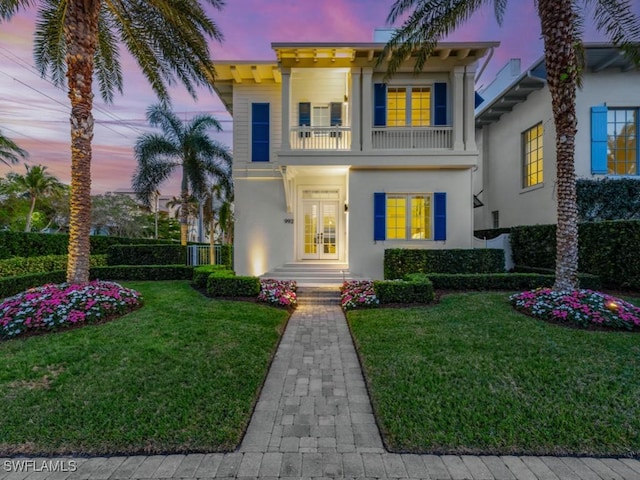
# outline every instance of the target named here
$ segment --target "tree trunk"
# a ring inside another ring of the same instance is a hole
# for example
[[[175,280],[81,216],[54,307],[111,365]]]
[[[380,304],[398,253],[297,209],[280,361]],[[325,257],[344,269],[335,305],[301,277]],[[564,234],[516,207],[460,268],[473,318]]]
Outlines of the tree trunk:
[[[181,243],[182,247],[187,245],[188,226],[189,208],[189,194],[188,189],[187,174],[186,169],[183,165],[182,179],[181,186],[181,196],[180,219]]]
[[[71,177],[69,235],[67,281],[71,283],[82,283],[89,281],[91,208],[91,175],[90,171],[94,122],[92,114],[93,97],[92,88],[92,80],[97,37],[98,17],[100,6],[100,0],[69,0],[64,28],[65,39],[67,47],[66,61],[67,65],[68,95],[71,102]]]
[[[577,17],[572,9],[573,0],[538,0],[538,7],[545,50],[545,63],[547,71],[547,80],[552,99],[554,121],[556,130],[557,174],[557,227],[556,242],[557,246],[555,290],[575,290],[578,286],[577,278],[578,262],[578,231],[574,157],[577,122],[575,110],[576,90],[578,74],[578,64],[575,49],[575,42],[581,40],[574,38],[573,27]]]
[[[26,221],[25,230],[23,231],[28,232],[32,231],[31,230],[31,226],[33,213],[35,209],[36,200],[36,196],[32,196],[30,207]]]

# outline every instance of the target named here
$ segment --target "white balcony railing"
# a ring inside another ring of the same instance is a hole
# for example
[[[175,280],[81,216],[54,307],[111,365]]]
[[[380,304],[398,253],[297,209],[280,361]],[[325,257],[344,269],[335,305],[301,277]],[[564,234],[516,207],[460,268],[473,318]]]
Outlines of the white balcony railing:
[[[452,149],[452,127],[448,126],[440,126],[438,127],[374,127],[372,130],[372,149]]]
[[[291,149],[298,150],[348,150],[351,146],[351,128],[340,126],[322,127],[304,126],[290,128],[290,143]]]

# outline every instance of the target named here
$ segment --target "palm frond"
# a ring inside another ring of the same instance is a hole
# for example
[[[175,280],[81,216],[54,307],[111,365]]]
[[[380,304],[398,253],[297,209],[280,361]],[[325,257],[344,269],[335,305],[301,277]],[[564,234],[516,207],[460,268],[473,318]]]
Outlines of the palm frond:
[[[166,161],[170,159],[174,159],[179,160],[181,152],[180,146],[163,136],[155,133],[147,133],[142,135],[138,138],[134,147],[134,153],[136,160],[140,163],[146,163],[161,159]]]
[[[4,136],[0,133],[0,162],[4,163],[7,165],[16,164],[22,159],[26,159],[28,156],[28,152],[19,147],[15,142]]]
[[[634,0],[585,0],[587,6],[593,6],[593,14],[597,30],[607,35],[609,39],[615,46],[620,48],[624,53],[636,66],[640,66],[640,18],[634,14]]]
[[[115,30],[115,21],[111,13],[103,4],[99,14],[98,25],[98,34],[94,67],[94,72],[99,84],[101,95],[105,102],[112,103],[114,91],[122,93],[123,83],[123,77],[119,57],[118,41],[114,34]]]
[[[27,8],[33,5],[36,2],[33,0],[0,0],[0,19],[5,20],[10,18],[22,8]]]
[[[432,53],[440,39],[451,33],[454,29],[463,24],[478,10],[485,4],[494,2],[495,10],[500,21],[506,2],[503,0],[396,0],[386,22],[393,23],[410,9],[414,8],[410,15],[396,31],[384,48],[378,61],[379,65],[390,56],[387,66],[387,77],[392,76],[404,61],[416,51],[415,72],[421,71],[426,61]]]
[[[58,87],[65,86],[66,76],[66,58],[67,48],[64,31],[64,26],[68,0],[52,0],[44,3],[43,7],[39,10],[36,25],[34,44],[34,60],[37,67],[43,77],[50,73],[52,82]]]
[[[166,103],[153,104],[147,109],[146,116],[151,126],[158,127],[163,131],[165,138],[169,139],[173,144],[177,146],[183,143],[185,135],[185,129],[182,122],[169,107]]]
[[[177,164],[156,159],[150,159],[144,163],[139,163],[133,175],[131,185],[137,197],[145,206],[149,206],[152,196],[167,179],[171,176]]]

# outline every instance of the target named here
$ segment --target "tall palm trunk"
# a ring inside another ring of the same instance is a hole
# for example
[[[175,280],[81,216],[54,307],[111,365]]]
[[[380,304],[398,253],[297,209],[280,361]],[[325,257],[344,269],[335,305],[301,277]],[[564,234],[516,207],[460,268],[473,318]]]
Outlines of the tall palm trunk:
[[[31,230],[32,217],[35,209],[36,201],[36,197],[34,194],[31,199],[30,208],[26,221],[25,230],[23,231],[27,232],[30,232]]]
[[[186,168],[183,164],[182,180],[181,189],[181,199],[180,216],[179,220],[180,224],[181,241],[181,245],[186,247],[187,243],[188,229],[189,205],[189,201],[188,180]]]
[[[575,49],[575,41],[573,27],[576,19],[572,7],[572,0],[538,0],[538,7],[545,50],[545,61],[547,72],[548,86],[551,94],[556,135],[557,167],[557,231],[556,242],[557,246],[555,290],[573,290],[577,288],[578,250],[578,234],[574,156],[577,125],[575,106],[578,67]]]
[[[92,153],[91,145],[94,123],[92,112],[93,99],[92,86],[100,0],[70,0],[67,9],[67,15],[64,27],[65,39],[67,47],[66,60],[67,65],[68,93],[71,103],[71,174],[69,242],[68,255],[67,281],[73,283],[87,282],[89,277],[91,190],[90,168]]]

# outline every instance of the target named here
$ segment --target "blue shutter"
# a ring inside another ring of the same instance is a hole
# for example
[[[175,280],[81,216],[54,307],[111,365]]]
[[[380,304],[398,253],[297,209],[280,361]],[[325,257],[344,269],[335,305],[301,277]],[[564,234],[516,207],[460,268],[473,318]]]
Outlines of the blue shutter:
[[[447,125],[447,83],[434,83],[433,91],[434,101],[434,125]]]
[[[269,161],[270,153],[270,130],[269,126],[270,120],[270,109],[268,103],[252,103],[252,149],[251,158],[253,162]]]
[[[446,192],[436,192],[434,195],[434,240],[439,240],[443,241],[446,240]]]
[[[311,104],[308,102],[299,102],[299,119],[298,126],[311,126]]]
[[[384,241],[386,238],[386,193],[374,193],[374,241]]]
[[[607,139],[607,106],[593,106],[591,109],[591,170],[592,174],[608,174],[607,155],[608,144]]]
[[[386,126],[386,84],[382,83],[375,83],[374,86],[374,127]]]
[[[484,101],[484,98],[477,92],[475,92],[474,95],[474,108],[476,108],[481,105]]]

